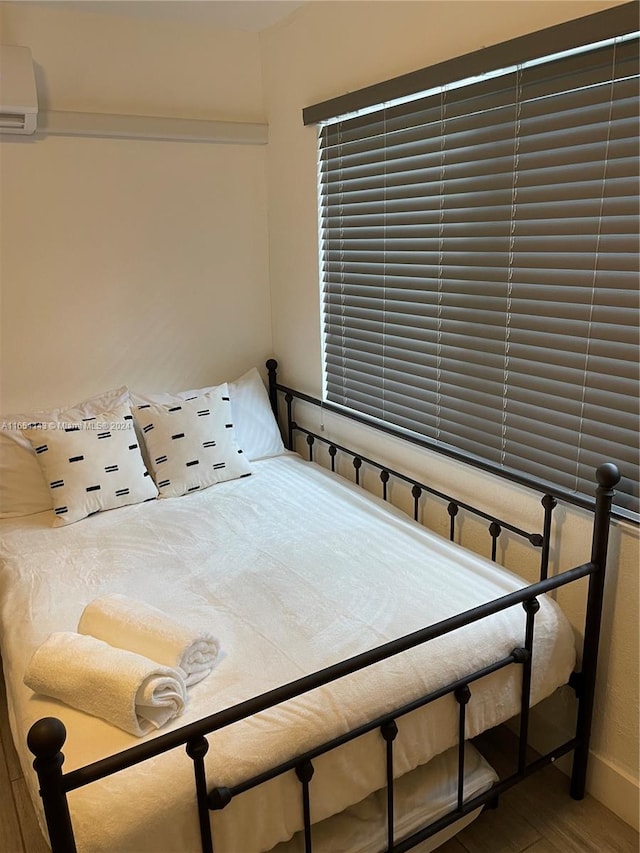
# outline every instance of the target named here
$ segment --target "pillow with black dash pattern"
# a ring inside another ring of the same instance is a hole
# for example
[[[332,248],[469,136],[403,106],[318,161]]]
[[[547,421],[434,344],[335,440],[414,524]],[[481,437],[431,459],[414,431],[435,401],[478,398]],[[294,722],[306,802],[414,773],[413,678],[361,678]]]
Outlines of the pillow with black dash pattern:
[[[247,458],[238,446],[233,428],[231,406],[227,384],[223,383],[208,393],[188,400],[177,400],[169,404],[152,403],[136,406],[132,410],[139,430],[143,436],[153,476],[161,497],[177,497],[208,487],[217,483],[250,475],[252,470]]]
[[[38,421],[21,430],[32,446],[52,496],[55,517],[53,526],[68,525],[95,513],[157,498],[158,491],[143,461],[129,405],[121,404],[106,412],[84,416],[79,412],[70,412],[56,421]]]
[[[30,442],[21,432],[31,423],[44,422],[51,424],[72,419],[77,415],[80,419],[104,413],[129,402],[129,392],[125,385],[84,400],[72,406],[58,407],[18,414],[0,416],[0,518],[24,516],[43,512],[52,509],[52,495]]]

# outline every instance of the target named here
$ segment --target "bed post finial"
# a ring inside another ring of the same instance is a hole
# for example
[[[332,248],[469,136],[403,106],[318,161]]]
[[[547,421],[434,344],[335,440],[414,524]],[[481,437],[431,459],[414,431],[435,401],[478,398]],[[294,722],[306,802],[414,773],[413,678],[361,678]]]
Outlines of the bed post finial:
[[[35,756],[33,764],[39,779],[40,788],[51,846],[53,853],[75,853],[76,849],[66,794],[62,781],[62,765],[65,757],[61,751],[66,739],[66,730],[64,725],[58,718],[47,717],[39,720],[31,726],[27,738],[28,747]]]
[[[275,359],[271,358],[266,361],[266,366],[268,373],[269,396],[272,409],[277,420],[278,419],[277,398],[277,373],[278,363]]]
[[[618,467],[609,461],[599,466],[595,474],[598,482],[593,528],[591,561],[596,570],[590,575],[585,624],[580,691],[576,732],[578,740],[574,755],[570,791],[573,799],[583,799],[586,787],[586,774],[595,695],[596,673],[602,612],[612,502],[615,495],[615,488],[621,477]]]
[[[611,461],[600,465],[596,471],[596,477],[600,486],[609,489],[613,489],[619,482],[621,478],[621,475],[617,465]]]

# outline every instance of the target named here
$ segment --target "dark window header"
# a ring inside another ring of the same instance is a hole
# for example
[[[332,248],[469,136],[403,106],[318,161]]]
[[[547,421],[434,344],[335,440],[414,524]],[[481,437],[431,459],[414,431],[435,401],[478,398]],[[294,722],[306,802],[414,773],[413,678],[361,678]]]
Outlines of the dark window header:
[[[484,74],[519,63],[527,62],[542,56],[573,49],[589,43],[612,38],[623,33],[636,31],[639,25],[640,3],[634,1],[541,30],[418,70],[308,107],[303,110],[303,121],[305,125],[315,124],[373,106],[451,83],[453,81]]]

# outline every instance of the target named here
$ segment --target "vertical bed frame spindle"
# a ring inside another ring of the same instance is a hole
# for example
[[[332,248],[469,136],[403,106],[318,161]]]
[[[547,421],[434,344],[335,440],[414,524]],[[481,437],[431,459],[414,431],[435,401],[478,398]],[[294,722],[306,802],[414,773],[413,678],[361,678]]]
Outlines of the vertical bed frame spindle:
[[[577,685],[578,707],[576,730],[577,746],[574,752],[570,790],[571,796],[578,800],[585,798],[586,776],[595,696],[597,664],[604,592],[611,508],[616,486],[620,479],[620,472],[614,463],[604,463],[595,471],[598,483],[593,528],[591,562],[597,569],[589,576],[589,582],[583,647],[582,666]]]

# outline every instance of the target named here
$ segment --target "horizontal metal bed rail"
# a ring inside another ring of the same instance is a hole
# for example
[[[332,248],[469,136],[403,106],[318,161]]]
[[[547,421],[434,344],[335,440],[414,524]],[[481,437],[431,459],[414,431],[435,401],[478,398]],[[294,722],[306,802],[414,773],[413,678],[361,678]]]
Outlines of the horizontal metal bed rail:
[[[241,720],[332,682],[460,628],[594,573],[599,569],[594,563],[587,563],[521,589],[359,654],[194,722],[118,753],[62,775],[62,789],[68,792],[127,768],[202,736],[212,733]],[[42,737],[48,742],[50,732],[58,743],[57,753],[67,737],[63,724],[55,718],[44,718],[33,725],[29,737],[29,747],[38,756]]]
[[[309,461],[314,461],[313,450],[316,441],[328,446],[331,463],[331,471],[335,473],[335,459],[337,450],[352,456],[356,485],[360,485],[360,469],[364,463],[379,470],[382,487],[382,497],[385,502],[388,498],[387,485],[391,477],[404,482],[412,486],[412,496],[414,500],[414,520],[418,521],[420,496],[425,492],[448,503],[447,510],[450,517],[449,539],[454,542],[455,534],[455,520],[461,508],[478,517],[490,522],[488,530],[492,540],[492,550],[491,559],[496,561],[497,541],[503,530],[508,530],[525,539],[535,547],[541,547],[546,543],[544,534],[532,533],[451,496],[361,454],[357,454],[346,447],[324,437],[292,421],[290,430],[305,435],[309,454]],[[541,501],[543,507],[551,512],[556,505],[555,500],[549,495],[545,495]],[[548,572],[548,562],[541,566],[541,578],[546,577]],[[543,553],[548,557],[548,551]]]
[[[533,545],[539,548],[542,544],[543,538],[541,534],[528,532],[502,519],[496,517],[463,501],[454,498],[436,489],[361,454],[356,454],[348,448],[324,437],[298,424],[294,421],[291,429],[307,436],[307,443],[309,450],[309,461],[313,461],[313,447],[316,440],[328,446],[332,462],[331,469],[335,473],[335,451],[340,451],[353,457],[356,476],[355,483],[360,486],[359,471],[363,463],[378,469],[381,473],[380,477],[383,488],[383,500],[387,501],[387,484],[391,476],[406,483],[420,491],[412,496],[417,500],[422,492],[426,492],[447,502],[457,509],[464,509],[490,522],[495,522],[502,528],[507,529],[526,539]],[[414,512],[414,520],[418,520]]]
[[[544,490],[538,482],[513,478],[542,495],[540,502],[543,508],[542,533],[527,531],[501,518],[448,494],[338,443],[299,424],[293,416],[292,402],[297,399],[377,429],[379,425],[311,396],[277,383],[277,362],[270,360],[266,363],[269,371],[271,402],[274,413],[278,418],[277,394],[283,394],[286,405],[287,422],[286,426],[287,448],[295,450],[295,432],[305,436],[309,461],[314,461],[313,453],[315,443],[319,442],[328,448],[331,472],[335,472],[335,461],[338,450],[352,457],[355,483],[360,486],[360,471],[364,463],[380,472],[383,500],[388,500],[388,483],[391,477],[412,486],[413,518],[418,522],[420,497],[425,493],[446,502],[449,516],[449,540],[455,541],[455,523],[460,509],[489,522],[488,531],[491,538],[491,560],[496,561],[498,539],[503,531],[507,530],[527,541],[534,547],[541,549],[539,578],[544,580],[548,575],[552,519],[557,500],[551,492]],[[586,502],[579,503],[593,509],[593,505]],[[396,435],[394,430],[381,430]],[[426,443],[428,449],[439,450]],[[491,469],[478,465],[483,470]]]
[[[388,852],[401,853],[483,804],[492,801],[500,793],[565,753],[575,751],[570,794],[578,799],[584,796],[593,705],[611,505],[619,473],[612,463],[599,467],[590,561],[509,593],[278,687],[177,729],[68,773],[62,771],[66,729],[60,720],[50,717],[37,721],[30,729],[27,741],[35,760],[53,853],[72,853],[76,850],[66,793],[184,745],[192,762],[203,853],[213,852],[209,809],[223,808],[232,797],[283,772],[295,770],[301,785],[306,853],[312,853],[310,787],[314,771],[312,761],[320,755],[379,727],[387,754],[387,802]],[[207,736],[237,722],[495,614],[521,604],[526,614],[524,645],[499,660],[393,710],[231,788],[208,788],[204,760],[209,747]],[[578,712],[575,736],[533,763],[526,763],[534,624],[539,596],[584,578],[589,579],[581,673],[574,674],[570,683],[577,690]],[[396,721],[414,709],[452,693],[459,707],[457,808],[399,843],[394,841],[393,746],[398,730]],[[466,801],[463,796],[465,722],[466,706],[471,695],[469,684],[512,663],[523,666],[518,742],[517,771],[485,793]],[[275,394],[277,385],[271,372],[270,390]]]
[[[269,392],[273,407],[277,392],[288,393],[294,397],[326,411],[371,428],[376,432],[380,432],[448,458],[458,461],[522,486],[536,492],[549,494],[554,498],[568,504],[574,505],[593,512],[595,508],[594,499],[561,488],[514,470],[502,468],[473,455],[467,455],[449,446],[400,429],[372,417],[291,388],[278,382],[277,377],[278,362],[274,359],[268,359],[266,364],[269,380]],[[612,507],[611,516],[638,523],[626,515],[616,515],[617,507]]]
[[[509,655],[484,668],[459,679],[398,708],[357,727],[313,749],[307,751],[273,768],[234,786],[226,789],[231,796],[235,796],[296,767],[303,760],[311,760],[378,728],[444,696],[487,675],[515,663],[523,663],[525,656],[519,647]]]

